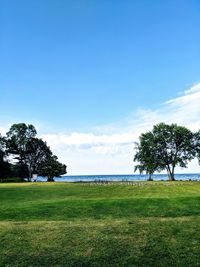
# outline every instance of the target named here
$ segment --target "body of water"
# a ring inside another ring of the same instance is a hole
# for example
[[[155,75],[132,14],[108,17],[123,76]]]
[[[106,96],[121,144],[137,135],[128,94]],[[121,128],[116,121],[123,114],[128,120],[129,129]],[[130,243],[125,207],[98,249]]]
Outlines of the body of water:
[[[68,175],[66,176],[56,177],[54,180],[57,182],[84,182],[103,181],[145,181],[148,179],[147,175],[90,175],[72,176]],[[200,181],[200,173],[196,173],[194,174],[175,174],[175,179],[178,180],[196,180]],[[152,176],[153,180],[157,181],[162,180],[168,180],[168,178],[166,174],[156,174]],[[48,180],[44,177],[38,177],[37,181],[45,181]]]

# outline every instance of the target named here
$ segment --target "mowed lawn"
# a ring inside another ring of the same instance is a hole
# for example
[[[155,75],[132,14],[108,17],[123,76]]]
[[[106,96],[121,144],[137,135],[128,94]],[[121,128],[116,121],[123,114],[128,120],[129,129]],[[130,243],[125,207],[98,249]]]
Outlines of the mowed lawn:
[[[34,266],[88,266],[102,267],[111,266],[125,266],[152,267],[173,266],[184,267],[200,266],[200,182],[177,182],[145,182],[102,184],[62,183],[33,183],[11,184],[0,184],[0,266],[8,266],[12,267],[19,266],[29,267]]]

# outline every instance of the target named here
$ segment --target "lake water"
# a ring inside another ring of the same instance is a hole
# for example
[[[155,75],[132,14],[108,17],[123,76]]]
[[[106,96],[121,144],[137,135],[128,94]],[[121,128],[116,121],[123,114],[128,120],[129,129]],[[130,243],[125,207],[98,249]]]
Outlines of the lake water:
[[[66,176],[58,177],[54,179],[57,182],[81,182],[104,181],[143,181],[147,180],[148,177],[145,175],[90,175],[72,176],[68,175]],[[200,173],[196,173],[194,174],[175,174],[175,179],[178,180],[196,180],[200,181]],[[166,174],[157,174],[153,175],[153,180],[157,181],[160,180],[168,180],[168,178]],[[46,181],[46,178],[42,177],[38,177],[38,181]]]

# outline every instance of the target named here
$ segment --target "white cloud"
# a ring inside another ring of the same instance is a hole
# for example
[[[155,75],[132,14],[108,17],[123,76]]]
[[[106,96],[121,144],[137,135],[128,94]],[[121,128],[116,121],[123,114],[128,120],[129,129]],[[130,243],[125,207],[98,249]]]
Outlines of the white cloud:
[[[153,125],[160,122],[171,123],[175,123],[186,126],[195,131],[200,129],[200,82],[188,90],[184,92],[182,96],[169,100],[156,110],[148,110],[142,109],[138,110],[130,118],[118,123],[96,128],[90,133],[79,133],[77,132],[69,134],[50,134],[42,136],[48,143],[56,154],[69,166],[69,174],[98,174],[125,173],[129,174],[133,173],[133,161],[132,163],[134,143],[138,138],[141,133],[152,129]],[[199,171],[199,167],[196,162],[192,162],[187,170],[182,170],[182,172],[192,172]]]
[[[46,134],[40,135],[46,141],[53,151],[59,158],[62,162],[68,165],[69,174],[132,174],[134,167],[133,165],[134,143],[138,138],[141,133],[152,129],[152,126],[160,122],[171,123],[176,123],[187,127],[194,131],[200,129],[200,83],[198,83],[178,97],[165,102],[159,108],[154,110],[150,109],[139,109],[128,118],[126,118],[122,121],[108,125],[99,126],[94,128],[89,133],[75,132],[68,134],[64,133]],[[192,161],[187,170],[185,168],[182,172],[198,172],[200,168],[197,163],[198,162]],[[0,125],[0,133],[5,134],[9,128],[8,125]],[[42,129],[41,124],[40,125],[40,129]],[[179,168],[177,171],[181,172]]]
[[[186,125],[188,127],[193,130],[197,130],[200,129],[200,83],[198,83],[188,90],[184,92],[184,95],[166,102],[166,105],[168,105],[172,115],[173,115],[173,119],[172,120],[177,122],[178,123]]]

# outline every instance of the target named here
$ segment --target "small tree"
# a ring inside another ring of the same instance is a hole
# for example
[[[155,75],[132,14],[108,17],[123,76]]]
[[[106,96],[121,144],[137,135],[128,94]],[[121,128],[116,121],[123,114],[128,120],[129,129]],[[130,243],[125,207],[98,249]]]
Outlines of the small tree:
[[[54,181],[54,177],[60,177],[58,176],[66,174],[66,165],[63,164],[59,162],[57,156],[53,155],[54,156],[49,156],[43,164],[42,163],[39,169],[39,175],[47,177],[47,181],[52,182],[50,181]]]
[[[135,167],[134,171],[140,170],[139,171],[141,175],[144,171],[148,176],[148,180],[151,181],[153,173],[158,169],[158,165],[156,160],[155,158],[156,152],[154,142],[154,137],[152,133],[150,132],[149,132],[142,134],[139,138],[139,143],[135,143],[136,147],[135,145],[136,152],[134,157],[134,161],[138,163]]]

